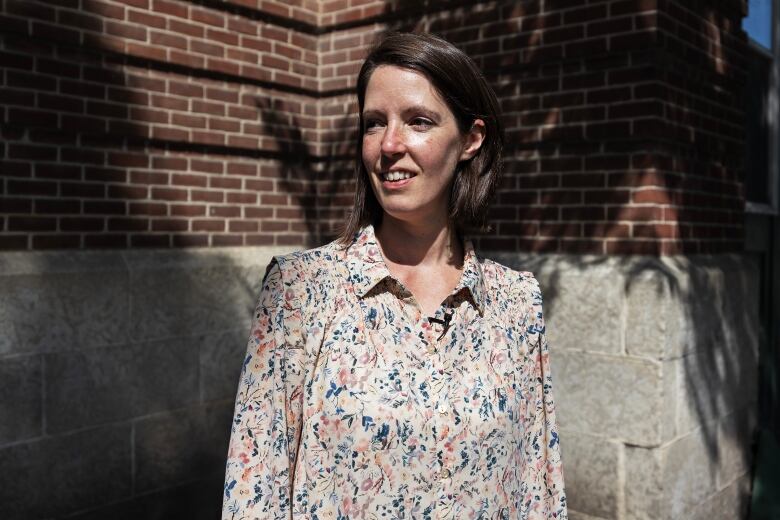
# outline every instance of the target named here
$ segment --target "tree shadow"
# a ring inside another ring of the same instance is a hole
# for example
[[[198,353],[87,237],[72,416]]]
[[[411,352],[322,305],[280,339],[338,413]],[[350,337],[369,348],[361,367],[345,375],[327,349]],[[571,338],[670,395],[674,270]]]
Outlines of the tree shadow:
[[[541,2],[447,3],[440,13],[428,3],[403,0],[387,4],[388,30],[432,32],[446,37],[475,59],[498,94],[504,112],[507,135],[505,178],[491,214],[493,232],[476,236],[480,248],[512,263],[510,251],[521,251],[525,267],[541,274],[548,324],[567,319],[557,311],[566,275],[558,266],[564,258],[568,270],[585,274],[608,264],[621,274],[622,293],[628,298],[640,291],[654,292],[656,300],[675,305],[675,314],[666,313],[665,342],[655,357],[664,364],[664,376],[678,379],[679,386],[666,405],[674,406],[677,433],[700,435],[710,480],[715,483],[724,464],[749,469],[752,430],[756,419],[743,410],[754,405],[759,332],[756,328],[754,259],[732,256],[697,256],[741,251],[742,218],[738,175],[745,157],[741,150],[741,69],[737,58],[742,41],[734,39],[740,15],[701,2],[637,18],[635,32],[647,31],[614,50],[599,46],[598,41],[580,42],[579,49],[561,45],[541,45],[543,32],[556,28],[556,17],[540,15]],[[647,201],[662,205],[663,209],[632,206],[628,193],[638,186],[647,186]],[[616,251],[602,249],[595,241],[651,239]],[[645,102],[645,113],[630,125],[609,118],[624,117]],[[706,103],[720,103],[721,122],[706,114]],[[587,90],[559,92],[558,78],[570,88]],[[677,36],[676,25],[686,25],[686,39]],[[499,37],[508,33],[515,35],[499,42]],[[642,220],[661,222],[642,226]],[[516,232],[521,238],[505,239]],[[656,447],[672,439],[666,436]]]
[[[301,216],[306,229],[307,245],[313,247],[333,240],[340,233],[343,214],[352,203],[351,190],[351,175],[342,165],[343,150],[335,142],[348,142],[355,118],[347,113],[334,121],[334,143],[311,143],[305,139],[301,121],[283,109],[284,101],[268,97],[256,97],[255,102],[265,134],[273,137],[275,146],[280,153],[280,186],[282,191],[292,197],[294,206],[301,208]],[[327,150],[326,154],[316,153],[318,145]]]
[[[7,471],[0,494],[0,515],[4,518],[138,518],[211,518],[218,516],[233,401],[251,317],[265,264],[239,251],[196,251],[187,247],[209,245],[187,223],[194,219],[209,223],[207,187],[189,173],[207,180],[216,155],[226,169],[274,157],[251,150],[194,142],[174,125],[158,124],[165,110],[177,111],[185,92],[170,97],[166,88],[188,75],[211,78],[213,74],[129,54],[118,38],[100,36],[101,24],[122,8],[104,1],[1,2],[0,60],[4,69],[0,105],[2,117],[0,153],[2,248],[18,251],[2,254],[0,310],[0,367],[23,366],[13,377],[38,383],[18,389],[3,387],[3,402],[13,402],[21,391],[33,391],[5,420],[21,425],[0,429],[0,462]],[[233,204],[222,198],[219,211]]]

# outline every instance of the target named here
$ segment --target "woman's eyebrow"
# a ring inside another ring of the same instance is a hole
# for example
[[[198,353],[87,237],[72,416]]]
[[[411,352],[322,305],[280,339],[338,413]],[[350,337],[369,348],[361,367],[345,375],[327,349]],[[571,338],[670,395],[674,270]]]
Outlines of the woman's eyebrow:
[[[370,117],[384,117],[384,115],[381,111],[369,109],[370,110],[365,110],[361,113],[363,118]]]
[[[442,117],[440,113],[423,105],[411,105],[403,109],[402,114],[405,118],[414,115],[422,114],[436,121],[441,121]],[[384,118],[385,116],[384,111],[372,109],[363,110],[362,116],[363,118],[372,117]]]

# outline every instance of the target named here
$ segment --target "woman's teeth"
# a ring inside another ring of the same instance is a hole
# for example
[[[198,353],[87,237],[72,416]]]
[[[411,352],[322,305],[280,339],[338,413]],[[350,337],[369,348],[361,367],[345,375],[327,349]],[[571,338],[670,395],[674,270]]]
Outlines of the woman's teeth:
[[[406,172],[388,172],[383,175],[385,181],[392,181],[390,182],[408,179],[414,176],[410,173]]]

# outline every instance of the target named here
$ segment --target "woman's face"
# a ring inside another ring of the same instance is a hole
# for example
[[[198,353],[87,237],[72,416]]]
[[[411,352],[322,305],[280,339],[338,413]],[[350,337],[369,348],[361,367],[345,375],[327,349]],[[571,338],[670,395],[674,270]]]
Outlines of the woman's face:
[[[478,119],[466,135],[461,134],[454,115],[427,78],[416,71],[383,64],[371,74],[366,90],[363,111],[362,159],[374,192],[385,213],[396,219],[412,223],[439,222],[447,217],[450,188],[458,162],[473,157],[481,145],[484,135],[484,123]]]

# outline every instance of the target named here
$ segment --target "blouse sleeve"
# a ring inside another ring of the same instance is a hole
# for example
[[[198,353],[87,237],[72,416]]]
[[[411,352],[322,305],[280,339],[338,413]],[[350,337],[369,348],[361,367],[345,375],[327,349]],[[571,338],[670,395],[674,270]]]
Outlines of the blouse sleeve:
[[[568,518],[562,468],[561,454],[553,395],[549,353],[542,307],[542,297],[537,280],[532,277],[531,282],[530,301],[531,305],[528,317],[528,333],[530,353],[534,367],[536,384],[536,397],[534,419],[529,447],[530,462],[527,466],[526,482],[532,483],[534,496],[529,518],[535,520],[564,520]]]
[[[254,317],[238,388],[228,453],[224,490],[222,519],[239,520],[262,519],[287,520],[292,518],[291,492],[301,423],[302,392],[304,372],[302,363],[303,349],[299,342],[292,339],[298,336],[300,311],[292,304],[291,291],[284,282],[279,264],[275,260],[268,266]]]

